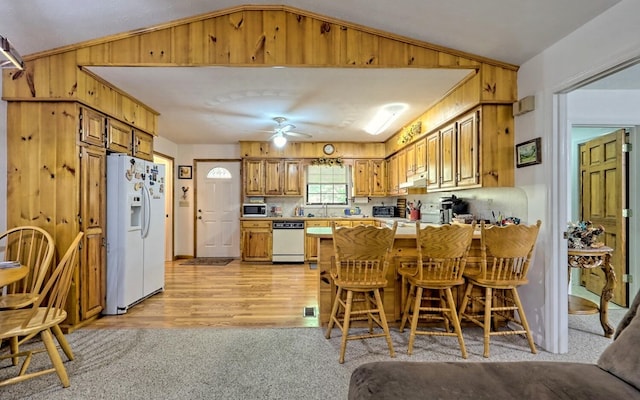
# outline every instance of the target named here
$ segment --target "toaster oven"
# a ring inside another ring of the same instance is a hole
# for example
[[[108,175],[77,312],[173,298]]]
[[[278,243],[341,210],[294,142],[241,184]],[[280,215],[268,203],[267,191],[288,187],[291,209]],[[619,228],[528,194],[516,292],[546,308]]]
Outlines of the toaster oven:
[[[398,215],[397,207],[395,206],[373,206],[372,209],[372,216],[375,217],[397,217]]]

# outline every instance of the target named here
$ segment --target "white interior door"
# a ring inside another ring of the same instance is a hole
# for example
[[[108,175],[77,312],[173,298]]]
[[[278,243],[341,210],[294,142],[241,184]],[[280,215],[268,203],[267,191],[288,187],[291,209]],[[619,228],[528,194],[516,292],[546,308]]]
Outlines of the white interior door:
[[[196,257],[240,257],[240,252],[240,167],[240,161],[222,161],[210,162],[196,162]]]

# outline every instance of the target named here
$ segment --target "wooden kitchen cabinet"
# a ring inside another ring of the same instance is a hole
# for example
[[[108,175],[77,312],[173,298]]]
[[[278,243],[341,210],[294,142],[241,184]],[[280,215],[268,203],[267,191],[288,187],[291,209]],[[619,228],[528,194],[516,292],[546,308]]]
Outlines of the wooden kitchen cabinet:
[[[416,154],[415,145],[413,144],[406,148],[406,177],[410,177],[414,175],[416,172]]]
[[[243,261],[272,261],[272,222],[270,221],[241,221],[241,252]]]
[[[427,156],[426,154],[427,142],[426,138],[424,138],[415,143],[415,147],[414,174],[420,174],[426,171],[426,164]]]
[[[329,227],[331,222],[330,220],[315,220],[308,221],[310,220],[305,221],[305,262],[317,262],[318,258],[318,238],[306,236],[306,230],[311,227]]]
[[[244,160],[244,182],[245,194],[249,196],[258,195],[264,195],[265,191],[265,182],[264,178],[265,174],[264,169],[264,160]]]
[[[263,161],[265,165],[264,169],[265,173],[264,180],[264,194],[273,196],[282,194],[283,169],[282,171],[283,165],[280,160],[266,160]]]
[[[107,149],[120,153],[131,154],[132,146],[132,128],[128,125],[113,119],[108,119],[107,124]]]
[[[149,134],[136,129],[133,130],[132,145],[132,150],[131,155],[149,161],[153,161],[153,136]]]
[[[514,155],[513,120],[508,105],[484,105],[457,118],[437,131],[428,135],[426,139],[427,169],[427,191],[450,190],[454,188],[499,187],[514,186]]]
[[[244,182],[245,194],[249,196],[256,195],[281,196],[300,196],[303,194],[302,183],[303,169],[301,160],[263,159],[259,160],[244,160],[245,169]]]
[[[387,193],[391,195],[397,195],[399,190],[398,175],[398,158],[397,153],[388,159],[387,166]]]
[[[106,235],[106,150],[90,146],[81,147],[80,175],[81,211],[80,228],[84,231],[83,246],[80,265],[79,276],[77,282],[82,282],[84,289],[79,293],[80,307],[78,311],[82,321],[98,315],[103,309],[106,299],[106,251],[104,239]]]
[[[470,186],[475,187],[479,186],[479,159],[478,154],[479,140],[478,119],[479,111],[470,113],[434,132],[426,138],[427,178],[427,190],[448,190],[455,188]]]
[[[479,154],[478,150],[479,144],[479,139],[478,118],[479,112],[473,112],[464,117],[457,122],[457,143],[456,156],[457,166],[456,187],[475,186],[479,183]]]
[[[352,192],[354,196],[386,196],[387,192],[387,184],[386,167],[387,163],[381,159],[372,159],[368,160],[358,159],[354,160],[353,171],[353,188]]]
[[[402,149],[399,153],[398,151],[397,160],[398,165],[397,170],[397,180],[398,184],[397,195],[403,195],[407,193],[407,190],[404,188],[400,188],[399,184],[407,181],[407,167],[406,169],[407,161],[407,151]]]
[[[303,195],[303,178],[304,170],[303,172],[302,162],[299,160],[283,160],[283,167],[285,174],[284,176],[283,195],[292,195],[299,196]]]
[[[88,144],[103,147],[105,146],[105,131],[106,117],[102,114],[96,111],[86,107],[80,107],[79,113],[80,123],[80,140]]]
[[[7,161],[8,165],[7,226],[34,225],[47,230],[54,238],[59,258],[80,231],[85,231],[66,306],[67,318],[62,325],[63,329],[69,332],[89,322],[102,311],[106,300],[106,256],[105,249],[106,207],[105,201],[106,189],[106,150],[102,139],[99,145],[87,144],[87,137],[98,137],[88,133],[87,128],[100,127],[100,118],[87,118],[88,109],[74,102],[30,101],[9,101],[7,105]],[[27,132],[31,140],[22,140]]]

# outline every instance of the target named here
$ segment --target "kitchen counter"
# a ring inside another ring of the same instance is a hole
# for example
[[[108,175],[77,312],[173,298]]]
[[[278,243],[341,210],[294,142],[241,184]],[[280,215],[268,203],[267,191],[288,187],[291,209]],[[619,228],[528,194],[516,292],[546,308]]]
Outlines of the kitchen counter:
[[[386,220],[389,218],[383,218],[360,215],[361,216],[330,216],[326,217],[322,216],[315,216],[311,217],[305,216],[287,216],[277,217],[273,216],[261,217],[241,217],[240,220],[243,221],[250,221],[254,220],[258,221],[287,220],[304,220],[302,221],[311,220],[382,220]],[[407,219],[403,219],[404,221],[408,221]]]
[[[415,229],[415,222],[406,222],[401,225],[400,221],[396,230],[396,239],[412,239],[415,247],[416,230]],[[309,236],[321,238],[332,238],[332,232],[331,227],[309,227],[307,230],[307,235]],[[439,224],[421,223],[421,229],[427,226],[440,226]],[[480,239],[480,230],[475,230],[473,238],[476,239]],[[390,224],[387,220],[383,222],[392,226],[392,221]]]
[[[393,250],[391,254],[389,268],[387,272],[387,285],[384,289],[383,300],[384,309],[389,322],[400,321],[403,304],[402,295],[403,291],[400,277],[397,272],[402,263],[415,262],[417,257],[415,223],[405,221],[406,225],[397,227]],[[335,295],[336,288],[330,276],[331,265],[334,261],[333,252],[333,241],[331,227],[307,227],[307,237],[317,238],[318,244],[318,253],[319,285],[318,289],[319,309],[319,319],[322,324],[327,324]],[[480,259],[480,234],[479,230],[474,233],[474,238],[467,262],[467,268],[478,268]],[[464,291],[454,287],[454,297],[459,305]],[[384,223],[390,219],[382,219]]]

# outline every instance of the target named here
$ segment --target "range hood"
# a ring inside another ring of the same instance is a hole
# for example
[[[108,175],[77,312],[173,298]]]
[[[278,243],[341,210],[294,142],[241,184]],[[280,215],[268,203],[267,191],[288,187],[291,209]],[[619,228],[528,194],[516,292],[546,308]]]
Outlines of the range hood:
[[[400,183],[399,186],[401,189],[408,188],[423,188],[427,186],[427,177],[426,172],[422,174],[416,175],[408,178],[407,182]]]

